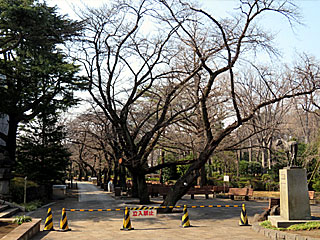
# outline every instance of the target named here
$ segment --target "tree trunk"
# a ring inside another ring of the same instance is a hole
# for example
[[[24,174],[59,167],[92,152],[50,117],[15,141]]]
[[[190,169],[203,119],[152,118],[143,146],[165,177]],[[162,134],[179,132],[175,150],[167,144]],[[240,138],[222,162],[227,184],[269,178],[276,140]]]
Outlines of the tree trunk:
[[[161,164],[164,164],[165,154],[165,152],[162,148],[161,153]],[[160,169],[160,173],[159,180],[162,185],[163,183],[163,169]]]
[[[138,198],[139,196],[138,188],[137,177],[135,173],[131,172],[132,176],[132,197],[134,198]]]
[[[199,176],[199,169],[201,169],[205,164],[215,149],[219,142],[215,142],[214,146],[207,145],[203,151],[200,155],[197,161],[191,164],[189,168],[183,176],[179,178],[161,205],[164,206],[174,206],[187,192],[190,188],[196,181]],[[168,210],[165,210],[168,212],[172,210],[172,209]]]
[[[201,187],[206,185],[206,176],[205,165],[201,167],[200,172],[200,177],[198,179],[197,185],[200,185]]]
[[[239,167],[241,159],[241,150],[237,150],[236,155],[236,164],[237,170],[236,168],[237,174],[237,179],[239,176]]]
[[[115,187],[118,187],[119,186],[118,177],[119,170],[118,169],[118,163],[115,159],[114,164],[113,174],[114,172],[113,176],[114,175],[113,183]]]
[[[198,177],[199,175],[196,173],[199,171],[187,171],[188,174],[186,174],[177,180],[176,184],[173,187],[169,192],[167,196],[161,205],[162,206],[175,206],[176,203],[186,194]],[[163,211],[165,212],[170,212],[173,210],[168,208]]]
[[[267,153],[268,157],[268,169],[270,170],[272,166],[272,152],[271,151],[272,141],[271,139],[268,145]]]
[[[252,140],[250,137],[249,142],[249,147],[248,152],[249,158],[249,162],[252,162]]]
[[[150,202],[150,200],[148,192],[147,184],[145,178],[145,174],[137,174],[138,192],[139,194],[140,204],[149,204]]]
[[[126,191],[126,170],[124,166],[120,164],[120,186],[122,190],[122,191]]]
[[[16,143],[17,133],[18,123],[13,116],[9,116],[9,122],[8,137],[6,143],[6,148],[8,152],[9,160],[12,167],[15,163],[16,147]]]
[[[266,169],[267,165],[266,162],[267,164],[267,156],[266,145],[264,141],[262,143],[262,151],[261,149],[262,155],[262,168],[265,169]]]

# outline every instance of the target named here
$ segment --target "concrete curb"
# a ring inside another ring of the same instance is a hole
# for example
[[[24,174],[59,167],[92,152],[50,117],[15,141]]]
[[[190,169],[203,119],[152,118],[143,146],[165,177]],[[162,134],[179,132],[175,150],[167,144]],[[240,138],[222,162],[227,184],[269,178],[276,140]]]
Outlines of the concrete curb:
[[[41,219],[35,218],[30,222],[27,222],[20,225],[16,228],[10,232],[6,235],[1,238],[1,240],[11,240],[15,239],[20,240],[26,240],[30,239],[36,234],[40,231],[40,225]],[[15,219],[13,218],[7,218],[5,219],[0,219],[3,221],[9,221],[11,222]]]
[[[252,230],[253,230],[258,233],[262,234],[267,237],[274,240],[319,240],[320,238],[316,238],[290,233],[285,232],[271,229],[267,229],[259,225],[259,223],[253,223],[252,226]]]

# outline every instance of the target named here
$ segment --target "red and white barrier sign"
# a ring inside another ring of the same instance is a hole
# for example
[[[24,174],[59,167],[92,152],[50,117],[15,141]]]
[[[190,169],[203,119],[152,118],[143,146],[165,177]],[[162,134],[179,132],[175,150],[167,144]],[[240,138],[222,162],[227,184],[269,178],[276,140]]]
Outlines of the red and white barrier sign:
[[[148,210],[130,210],[130,213],[131,217],[135,217],[146,218],[156,217],[157,213],[157,210],[155,209],[152,209]]]

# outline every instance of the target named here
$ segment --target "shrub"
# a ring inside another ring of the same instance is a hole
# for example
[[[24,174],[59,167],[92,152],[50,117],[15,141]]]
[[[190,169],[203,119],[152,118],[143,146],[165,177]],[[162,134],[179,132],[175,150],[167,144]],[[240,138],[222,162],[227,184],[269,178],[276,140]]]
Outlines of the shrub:
[[[42,205],[42,202],[40,200],[36,200],[25,204],[20,204],[23,206],[24,206],[27,212],[33,211],[35,210]]]
[[[303,230],[307,230],[309,231],[315,229],[320,229],[320,223],[318,222],[307,222],[307,223],[291,225],[291,226],[286,229],[290,230],[299,231]]]
[[[24,199],[24,188],[25,182],[24,178],[20,177],[16,177],[12,179],[10,183],[10,189],[11,195],[15,202],[20,203],[22,203]],[[27,189],[33,187],[38,187],[40,186],[36,183],[28,180],[27,183]]]
[[[319,192],[320,192],[320,180],[317,180],[319,181],[315,181],[312,185],[313,190],[314,188],[314,191]]]
[[[265,188],[264,182],[260,181],[262,180],[256,179],[252,179],[251,181],[251,185],[254,190],[258,190],[262,191],[266,189]]]
[[[15,217],[14,222],[14,223],[18,223],[16,224],[20,225],[25,222],[31,222],[32,220],[33,219],[29,216],[28,216],[22,215],[24,216],[19,216]]]
[[[50,185],[46,185],[48,186],[42,185],[40,186],[36,183],[29,180],[27,182],[27,202],[40,199],[43,201],[45,201],[51,197],[52,191],[52,186]],[[16,203],[23,203],[24,199],[24,178],[18,177],[15,178],[11,180],[10,189],[11,195],[13,199]]]
[[[265,183],[266,187],[266,190],[271,191],[278,191],[279,189],[279,184],[278,182],[270,181],[271,182],[267,182]]]

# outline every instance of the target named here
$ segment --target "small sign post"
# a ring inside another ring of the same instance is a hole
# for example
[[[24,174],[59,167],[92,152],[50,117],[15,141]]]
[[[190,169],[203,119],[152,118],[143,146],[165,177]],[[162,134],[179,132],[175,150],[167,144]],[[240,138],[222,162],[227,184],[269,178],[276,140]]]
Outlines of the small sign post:
[[[27,196],[26,197],[27,194],[27,175],[24,179],[24,204],[26,204],[27,200],[26,202]]]
[[[228,182],[229,182],[229,177],[230,176],[226,175],[224,177],[224,194],[225,192],[225,183]]]
[[[148,209],[146,210],[130,210],[130,213],[131,217],[148,218],[156,217],[157,213],[157,210],[155,209]]]

